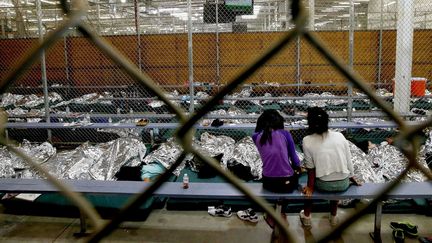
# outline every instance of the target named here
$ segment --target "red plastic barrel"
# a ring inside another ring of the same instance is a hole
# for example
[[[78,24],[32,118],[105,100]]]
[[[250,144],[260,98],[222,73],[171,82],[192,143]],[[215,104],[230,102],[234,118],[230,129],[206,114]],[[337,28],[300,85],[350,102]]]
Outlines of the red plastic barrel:
[[[427,79],[425,78],[417,77],[413,77],[411,80],[411,96],[417,97],[421,97],[425,95],[425,92],[427,83]],[[395,86],[395,82],[393,78],[392,86],[393,92],[394,93]]]
[[[416,97],[420,97],[425,95],[426,85],[427,79],[425,78],[412,78],[411,83],[411,95]]]

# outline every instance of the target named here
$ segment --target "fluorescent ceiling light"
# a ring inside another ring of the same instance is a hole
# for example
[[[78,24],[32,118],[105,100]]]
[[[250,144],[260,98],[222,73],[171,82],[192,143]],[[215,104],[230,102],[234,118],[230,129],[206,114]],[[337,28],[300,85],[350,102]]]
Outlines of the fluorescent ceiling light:
[[[158,11],[162,12],[166,12],[170,13],[180,11],[182,10],[179,8],[163,8]]]
[[[241,18],[244,19],[257,19],[258,15],[254,15],[256,14],[252,15],[242,15]]]
[[[56,5],[58,3],[56,2],[45,0],[41,0],[41,2],[47,3],[52,5]]]
[[[383,6],[388,6],[392,5],[396,3],[396,1],[392,1],[392,2],[386,4]]]
[[[332,13],[337,12],[340,10],[332,9],[324,9],[326,10],[322,10],[321,12],[326,13]]]
[[[325,21],[323,22],[315,23],[315,26],[319,26],[317,27],[333,22],[331,21]]]
[[[188,13],[172,13],[172,16],[176,17],[184,21],[188,20]]]
[[[49,21],[60,21],[63,19],[61,18],[56,18],[58,19],[54,18],[43,18],[40,20],[48,22]]]
[[[0,7],[13,7],[13,4],[11,3],[4,2],[0,2]]]

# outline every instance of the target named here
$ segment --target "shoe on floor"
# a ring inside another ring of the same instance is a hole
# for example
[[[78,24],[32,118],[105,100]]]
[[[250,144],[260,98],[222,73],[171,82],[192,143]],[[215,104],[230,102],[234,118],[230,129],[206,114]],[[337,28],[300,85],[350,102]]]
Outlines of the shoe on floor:
[[[225,205],[221,205],[216,207],[212,206],[208,207],[208,213],[213,216],[230,217],[232,216],[231,208]]]
[[[395,229],[397,230],[393,230],[392,234],[393,236],[394,242],[397,243],[403,243],[405,238],[404,235],[404,231],[399,229]]]
[[[255,223],[258,222],[258,216],[255,211],[251,208],[249,208],[243,211],[238,211],[237,214],[238,217],[243,220],[248,221]]]
[[[304,214],[304,210],[301,210],[299,214],[300,220],[303,226],[307,227],[311,227],[311,216],[307,216]]]
[[[329,221],[331,226],[336,226],[338,223],[338,219],[336,215],[334,216],[330,214],[329,215]]]
[[[418,229],[417,225],[414,225],[408,222],[390,222],[390,227],[394,230],[402,230],[404,233],[405,234],[412,237],[417,237],[418,235]]]
[[[420,237],[419,240],[420,243],[432,243],[432,237]]]

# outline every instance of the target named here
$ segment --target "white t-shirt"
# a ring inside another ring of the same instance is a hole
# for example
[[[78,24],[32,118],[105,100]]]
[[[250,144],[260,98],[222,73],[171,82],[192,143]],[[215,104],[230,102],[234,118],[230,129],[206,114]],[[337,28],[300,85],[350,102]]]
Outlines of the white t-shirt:
[[[315,134],[309,135],[303,138],[303,150],[305,159],[304,164],[306,168],[311,169],[315,168],[316,172],[316,177],[322,180],[327,181],[341,180],[353,175],[354,173],[353,165],[351,159],[351,154],[348,142],[345,137],[341,133],[329,130],[328,132],[321,134],[323,135]]]

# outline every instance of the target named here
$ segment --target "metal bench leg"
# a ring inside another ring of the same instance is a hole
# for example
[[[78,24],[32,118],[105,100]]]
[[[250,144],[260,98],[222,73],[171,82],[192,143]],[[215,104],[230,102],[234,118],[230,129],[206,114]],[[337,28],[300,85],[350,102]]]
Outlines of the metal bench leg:
[[[86,218],[84,214],[83,214],[81,210],[80,211],[80,232],[79,232],[72,234],[76,237],[80,237],[87,236],[91,233],[87,232],[87,227]]]
[[[381,235],[381,228],[382,210],[382,202],[378,202],[376,206],[375,218],[374,227],[374,232],[371,232],[370,235],[372,239],[373,239],[375,243],[380,243],[382,242]]]

